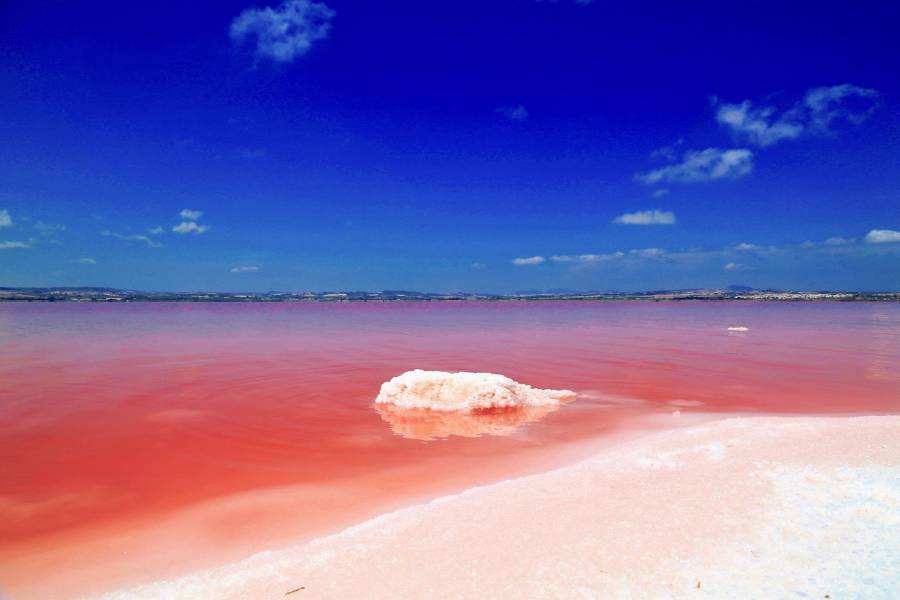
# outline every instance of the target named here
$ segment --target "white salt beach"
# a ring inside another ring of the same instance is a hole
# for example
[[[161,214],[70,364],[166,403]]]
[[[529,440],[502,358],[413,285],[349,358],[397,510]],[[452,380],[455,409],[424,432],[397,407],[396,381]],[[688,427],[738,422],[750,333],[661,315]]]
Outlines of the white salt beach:
[[[895,598],[900,570],[900,416],[728,418],[703,425],[658,433],[611,448],[577,464],[538,475],[509,480],[386,514],[336,534],[285,550],[261,553],[233,564],[101,596],[105,599],[207,598],[228,599],[289,597],[394,599],[401,598]]]

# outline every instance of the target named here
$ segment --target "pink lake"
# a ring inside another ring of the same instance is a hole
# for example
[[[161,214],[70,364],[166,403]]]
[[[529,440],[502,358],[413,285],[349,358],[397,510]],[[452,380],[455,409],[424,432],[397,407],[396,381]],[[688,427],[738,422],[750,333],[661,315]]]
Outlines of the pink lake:
[[[900,305],[867,303],[501,303],[209,304],[0,304],[0,588],[14,598],[70,597],[167,577],[328,533],[387,511],[473,486],[558,466],[625,437],[729,414],[894,414],[900,412]],[[504,412],[459,419],[386,414],[372,407],[382,382],[413,368],[496,372],[536,387],[574,390],[578,399],[549,414],[526,418]],[[746,332],[727,331],[729,326],[748,327]]]

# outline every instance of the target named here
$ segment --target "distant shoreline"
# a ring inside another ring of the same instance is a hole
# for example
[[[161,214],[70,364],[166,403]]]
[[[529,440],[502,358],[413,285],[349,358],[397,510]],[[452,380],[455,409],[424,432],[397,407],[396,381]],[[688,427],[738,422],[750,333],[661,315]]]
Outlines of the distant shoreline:
[[[651,302],[669,301],[796,302],[824,301],[837,302],[900,302],[900,292],[775,291],[771,290],[684,290],[625,293],[614,292],[493,294],[455,293],[429,293],[398,291],[368,292],[273,292],[251,293],[225,292],[151,292],[105,288],[0,288],[0,302],[145,302],[288,303],[314,302],[320,303],[375,302],[524,302],[572,301],[595,302],[628,301]]]

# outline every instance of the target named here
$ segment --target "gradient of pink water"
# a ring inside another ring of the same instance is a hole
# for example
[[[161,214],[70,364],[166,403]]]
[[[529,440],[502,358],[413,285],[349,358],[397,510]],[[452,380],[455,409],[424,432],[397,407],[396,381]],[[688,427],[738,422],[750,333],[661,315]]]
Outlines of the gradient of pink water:
[[[69,594],[176,572],[183,557],[206,553],[209,562],[266,547],[270,543],[324,533],[384,509],[535,469],[554,450],[628,430],[656,415],[670,418],[672,412],[735,413],[872,414],[900,412],[900,304],[577,303],[364,303],[356,304],[0,304],[0,586],[26,597],[40,597],[52,588],[35,583],[51,569]],[[578,400],[548,415],[518,423],[507,414],[493,415],[506,435],[467,437],[481,431],[479,423],[411,423],[377,412],[371,404],[382,382],[411,368],[497,372],[533,386],[577,391]],[[155,525],[194,506],[261,490],[290,490],[290,502],[257,500],[203,525],[203,538],[150,543]],[[99,571],[118,571],[99,583],[95,574],[77,577],[87,560]],[[728,333],[730,325],[748,326],[747,333]],[[127,552],[133,558],[125,567],[118,555]]]

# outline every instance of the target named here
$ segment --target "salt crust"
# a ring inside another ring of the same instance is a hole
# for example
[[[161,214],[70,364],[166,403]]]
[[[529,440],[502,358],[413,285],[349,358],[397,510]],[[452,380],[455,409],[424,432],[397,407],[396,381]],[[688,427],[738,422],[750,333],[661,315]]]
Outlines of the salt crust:
[[[402,409],[426,409],[438,411],[464,411],[549,406],[557,406],[561,403],[575,398],[575,393],[568,390],[541,389],[522,384],[502,375],[487,373],[430,371],[416,369],[399,375],[384,383],[376,399],[376,404],[389,404]]]

